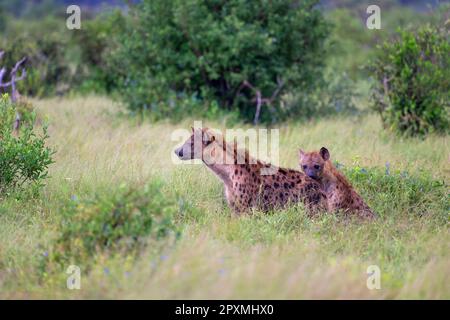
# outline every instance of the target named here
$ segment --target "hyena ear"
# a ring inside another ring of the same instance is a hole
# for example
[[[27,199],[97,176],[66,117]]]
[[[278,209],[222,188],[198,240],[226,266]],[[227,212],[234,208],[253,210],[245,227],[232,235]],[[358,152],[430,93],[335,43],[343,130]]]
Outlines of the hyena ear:
[[[325,161],[329,160],[330,156],[329,150],[324,147],[322,147],[319,152],[321,156]]]
[[[204,141],[208,143],[210,143],[216,140],[215,134],[214,133],[209,131],[210,130],[206,130],[205,132],[204,130]]]
[[[305,155],[305,153],[302,149],[298,149],[298,156],[300,160],[301,161]]]

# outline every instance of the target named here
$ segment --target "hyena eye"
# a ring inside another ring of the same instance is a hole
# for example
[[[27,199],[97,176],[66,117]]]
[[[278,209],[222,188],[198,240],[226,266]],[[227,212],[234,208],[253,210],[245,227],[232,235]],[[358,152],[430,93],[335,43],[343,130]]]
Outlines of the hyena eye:
[[[320,169],[320,165],[314,165],[314,167],[317,171],[318,170]]]
[[[206,146],[210,145],[211,143],[215,141],[215,136],[204,136],[203,141],[203,142],[205,145]]]
[[[303,167],[302,165],[303,169],[307,169],[307,165],[303,165]]]

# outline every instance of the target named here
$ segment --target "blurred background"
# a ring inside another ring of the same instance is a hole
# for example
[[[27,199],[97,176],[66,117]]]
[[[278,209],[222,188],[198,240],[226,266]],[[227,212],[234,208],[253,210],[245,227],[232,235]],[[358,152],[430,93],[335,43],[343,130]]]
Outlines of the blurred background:
[[[370,1],[345,0],[297,1],[223,1],[219,0],[197,1],[126,1],[0,0],[0,47],[5,53],[1,64],[10,69],[19,59],[26,57],[27,78],[17,83],[21,95],[37,97],[94,93],[108,95],[125,103],[131,115],[146,115],[150,120],[168,119],[178,120],[190,115],[198,118],[223,119],[231,123],[242,121],[267,124],[329,116],[358,114],[369,110],[383,112],[386,108],[377,97],[384,88],[381,73],[369,67],[382,60],[378,55],[390,50],[377,50],[377,46],[397,41],[403,31],[414,32],[425,26],[445,30],[448,42],[449,1],[427,0],[392,0]],[[66,29],[67,6],[74,3],[81,7],[81,30]],[[369,30],[366,26],[367,6],[376,3],[381,9],[381,30]],[[258,107],[258,94],[262,99]]]

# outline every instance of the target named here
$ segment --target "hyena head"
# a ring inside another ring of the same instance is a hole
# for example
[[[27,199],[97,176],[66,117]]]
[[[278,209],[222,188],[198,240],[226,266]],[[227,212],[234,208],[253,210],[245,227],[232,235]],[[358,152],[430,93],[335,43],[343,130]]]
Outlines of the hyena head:
[[[182,160],[190,160],[194,159],[209,160],[215,160],[213,159],[218,154],[217,149],[223,149],[220,140],[222,139],[220,135],[214,132],[208,128],[192,128],[192,133],[190,137],[184,142],[184,144],[175,150],[175,154]]]
[[[330,158],[330,154],[328,150],[324,147],[322,147],[319,152],[315,151],[311,152],[304,152],[303,150],[299,150],[299,164],[304,173],[310,177],[316,180],[320,180],[322,177],[325,164]]]

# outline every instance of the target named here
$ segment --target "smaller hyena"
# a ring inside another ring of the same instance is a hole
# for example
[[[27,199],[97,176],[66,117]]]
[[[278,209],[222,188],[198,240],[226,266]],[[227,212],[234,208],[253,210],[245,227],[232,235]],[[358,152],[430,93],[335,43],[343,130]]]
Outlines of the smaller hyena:
[[[341,210],[347,213],[356,213],[359,217],[370,218],[376,217],[374,213],[355,190],[342,173],[337,170],[330,161],[330,153],[326,148],[322,147],[319,152],[312,152],[306,153],[299,149],[299,164],[306,175],[319,182],[323,191],[325,192],[328,204],[328,210],[332,212]]]
[[[222,180],[224,184],[226,200],[231,208],[237,213],[244,212],[254,208],[265,212],[277,208],[282,208],[294,203],[303,202],[309,213],[326,210],[326,199],[324,194],[320,189],[320,185],[300,171],[288,169],[279,168],[252,158],[246,150],[238,150],[236,141],[229,143],[225,142],[222,136],[206,128],[201,129],[194,129],[190,138],[179,148],[174,152],[181,160],[199,159]],[[261,174],[270,170],[275,174],[269,175]]]

